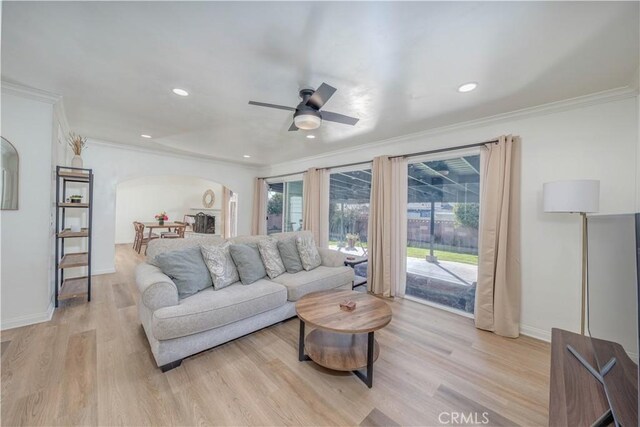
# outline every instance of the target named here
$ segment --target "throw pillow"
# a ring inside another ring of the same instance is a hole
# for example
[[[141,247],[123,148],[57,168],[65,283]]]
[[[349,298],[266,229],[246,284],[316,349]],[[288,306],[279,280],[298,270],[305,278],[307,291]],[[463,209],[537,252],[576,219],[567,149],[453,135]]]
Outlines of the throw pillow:
[[[268,276],[272,279],[284,273],[286,270],[280,255],[277,244],[277,240],[271,238],[259,241],[257,245]]]
[[[245,285],[250,284],[266,276],[266,272],[259,253],[257,245],[253,244],[234,244],[229,247],[230,253],[237,268],[241,282]]]
[[[221,245],[203,245],[200,247],[204,261],[211,275],[214,287],[216,291],[240,280],[236,266],[230,254],[229,249],[230,243],[226,242]]]
[[[199,247],[194,247],[160,254],[156,256],[155,261],[162,272],[171,278],[176,285],[180,299],[185,298],[211,286],[212,282],[211,276],[204,261]]]
[[[303,270],[303,266],[299,255],[296,243],[295,238],[291,238],[278,241],[277,246],[281,256],[285,268],[288,273],[295,273],[299,272]]]
[[[317,249],[313,236],[300,236],[296,238],[296,243],[299,254],[303,267],[307,271],[312,270],[321,265],[322,262],[321,257]]]

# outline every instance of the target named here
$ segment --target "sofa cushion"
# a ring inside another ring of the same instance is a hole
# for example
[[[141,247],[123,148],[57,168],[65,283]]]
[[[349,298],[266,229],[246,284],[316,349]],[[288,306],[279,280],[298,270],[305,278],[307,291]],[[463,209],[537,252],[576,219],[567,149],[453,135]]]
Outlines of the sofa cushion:
[[[190,234],[188,238],[176,239],[152,239],[149,243],[146,250],[146,259],[147,263],[157,266],[156,257],[163,253],[200,246],[201,245],[212,245],[224,243],[224,239],[220,236],[216,235],[208,235]]]
[[[237,268],[242,284],[247,285],[252,283],[266,276],[266,272],[256,244],[234,244],[229,247],[230,253]]]
[[[267,275],[272,279],[280,275],[286,271],[277,246],[277,240],[269,238],[261,241],[257,244]]]
[[[296,244],[302,265],[303,265],[304,270],[310,271],[321,265],[322,261],[314,240],[313,236],[300,236],[296,238]]]
[[[214,287],[217,290],[225,287],[240,280],[236,266],[230,254],[229,249],[230,243],[226,242],[220,245],[203,245],[200,247],[204,261],[211,275]]]
[[[213,285],[211,277],[203,258],[199,246],[189,248],[160,254],[156,258],[159,267],[175,284],[178,290],[179,298],[185,298],[194,294]]]
[[[159,340],[166,340],[194,334],[226,325],[279,307],[285,304],[287,300],[287,292],[285,287],[265,279],[254,282],[251,286],[245,286],[238,282],[222,289],[218,290],[210,288],[200,292],[196,295],[181,300],[179,305],[159,309],[154,312],[152,322],[153,335]]]
[[[298,251],[295,238],[290,238],[278,241],[277,245],[284,265],[288,273],[296,273],[302,271],[303,267]]]
[[[296,301],[308,293],[333,289],[351,283],[354,278],[354,273],[352,268],[344,266],[340,267],[330,267],[320,266],[310,271],[303,271],[293,274],[285,273],[272,280],[286,287],[289,301]]]

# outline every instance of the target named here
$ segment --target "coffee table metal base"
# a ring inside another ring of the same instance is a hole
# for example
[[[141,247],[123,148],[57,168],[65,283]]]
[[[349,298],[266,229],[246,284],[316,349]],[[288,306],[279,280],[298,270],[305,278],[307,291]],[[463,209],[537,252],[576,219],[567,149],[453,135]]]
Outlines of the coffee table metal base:
[[[361,370],[357,369],[351,371],[371,389],[373,382],[373,364],[379,352],[377,344],[375,341],[374,332],[369,332],[367,335],[367,347],[366,366]],[[305,361],[312,360],[314,359],[305,353],[305,325],[304,321],[300,320],[300,327],[298,348],[299,352],[299,361]],[[331,369],[335,369],[330,366],[325,366]],[[323,363],[318,363],[323,367]],[[361,372],[366,369],[365,373]]]

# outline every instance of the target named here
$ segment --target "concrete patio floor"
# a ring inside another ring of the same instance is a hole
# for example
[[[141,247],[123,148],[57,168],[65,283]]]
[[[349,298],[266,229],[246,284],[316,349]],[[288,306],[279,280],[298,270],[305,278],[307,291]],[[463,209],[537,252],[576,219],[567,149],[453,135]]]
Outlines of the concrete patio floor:
[[[429,262],[421,258],[407,258],[407,272],[436,279],[450,282],[462,285],[471,286],[477,279],[477,266],[475,265],[449,261],[439,261],[436,263]]]
[[[439,261],[436,263],[429,262],[422,258],[417,258],[407,257],[407,272],[431,278],[467,286],[471,286],[477,279],[477,265],[448,261]],[[354,256],[364,256],[364,249],[360,247],[348,248],[344,247],[340,248],[332,244],[329,248]]]

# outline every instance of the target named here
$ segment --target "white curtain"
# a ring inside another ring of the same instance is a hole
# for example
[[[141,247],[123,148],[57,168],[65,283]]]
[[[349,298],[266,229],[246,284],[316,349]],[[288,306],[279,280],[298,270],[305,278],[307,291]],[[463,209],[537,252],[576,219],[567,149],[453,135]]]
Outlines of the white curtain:
[[[369,223],[368,232],[368,264],[367,275],[369,292],[387,297],[400,296],[404,295],[406,284],[406,249],[407,233],[406,229],[407,191],[407,161],[403,158],[397,158],[391,159],[387,156],[380,156],[373,159]]]
[[[252,235],[265,235],[267,232],[267,213],[266,215],[267,207],[267,184],[265,180],[260,178],[256,178],[254,186],[253,208],[252,223]]]
[[[520,229],[520,137],[508,135],[500,137],[498,143],[491,143],[481,148],[481,197],[479,227],[479,253],[478,276],[475,305],[475,322],[477,328],[492,331],[499,335],[516,338],[519,334],[521,287]]]
[[[329,207],[329,175],[328,171],[324,169],[310,168],[304,173],[303,180],[303,229],[308,230],[312,232],[317,245],[320,247],[328,247]]]
[[[232,193],[227,187],[223,186],[222,191],[221,222],[222,234],[223,238],[227,239],[232,237],[231,232],[232,215],[231,214],[231,201]]]
[[[401,297],[405,295],[406,283],[407,245],[408,172],[408,162],[406,158],[402,157],[391,158],[391,180],[392,184],[391,205],[391,262],[390,266],[391,270],[392,290],[395,284],[395,296]]]

